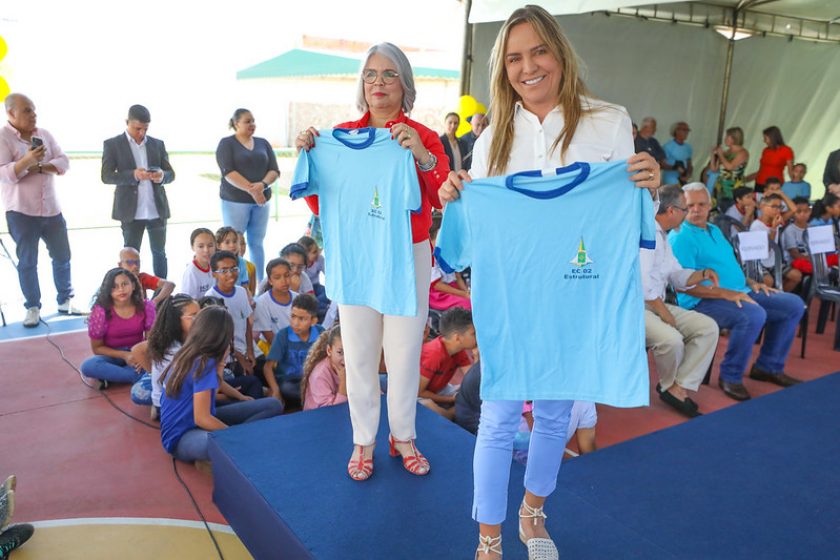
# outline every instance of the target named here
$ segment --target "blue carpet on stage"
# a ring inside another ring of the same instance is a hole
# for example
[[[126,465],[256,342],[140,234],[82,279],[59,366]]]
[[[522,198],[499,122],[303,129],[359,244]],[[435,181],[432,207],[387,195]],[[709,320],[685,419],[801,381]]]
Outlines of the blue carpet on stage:
[[[4,327],[0,327],[0,342],[46,335],[51,334],[59,334],[87,330],[86,317],[55,314],[48,316],[41,316],[48,326],[41,322],[35,328],[26,328],[19,322],[9,323]]]
[[[558,489],[547,503],[548,525],[564,559],[743,559],[840,558],[840,372],[832,375],[722,410],[674,427],[568,461],[561,471]],[[388,455],[384,403],[373,478],[363,483],[351,482],[344,469],[351,450],[351,430],[346,405],[286,416],[216,432],[210,441],[215,482],[214,501],[256,559],[297,558],[344,559],[471,559],[476,542],[476,527],[471,518],[473,436],[420,406],[417,419],[420,446],[433,464],[428,477],[413,477]],[[516,534],[515,510],[522,495],[523,468],[514,463],[509,491],[509,512],[504,534],[506,560],[528,557]]]

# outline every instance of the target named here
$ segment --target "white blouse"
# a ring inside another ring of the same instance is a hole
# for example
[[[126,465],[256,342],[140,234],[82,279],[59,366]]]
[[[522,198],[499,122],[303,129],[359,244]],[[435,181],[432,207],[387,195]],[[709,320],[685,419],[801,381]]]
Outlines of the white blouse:
[[[626,108],[591,98],[583,98],[583,108],[591,108],[593,112],[583,115],[564,157],[560,156],[561,144],[553,152],[550,148],[562,130],[564,123],[563,111],[559,106],[554,108],[540,124],[538,117],[517,102],[514,119],[514,138],[509,162],[505,174],[510,174],[528,170],[558,168],[577,161],[593,163],[627,159],[635,153],[632,135],[632,123]],[[473,160],[470,174],[473,179],[487,177],[490,149],[494,128],[492,123],[477,140],[473,150]]]

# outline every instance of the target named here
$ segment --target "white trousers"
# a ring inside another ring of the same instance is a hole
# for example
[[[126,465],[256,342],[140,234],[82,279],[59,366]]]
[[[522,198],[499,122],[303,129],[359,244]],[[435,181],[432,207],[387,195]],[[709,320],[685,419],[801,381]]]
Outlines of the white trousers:
[[[347,376],[347,390],[354,444],[367,446],[375,442],[380,416],[380,392],[379,375],[380,356],[383,348],[388,375],[387,401],[390,430],[395,439],[404,441],[415,438],[415,419],[420,376],[419,368],[424,329],[427,322],[431,268],[430,242],[424,241],[413,245],[417,306],[417,314],[413,317],[384,315],[368,306],[338,305]]]

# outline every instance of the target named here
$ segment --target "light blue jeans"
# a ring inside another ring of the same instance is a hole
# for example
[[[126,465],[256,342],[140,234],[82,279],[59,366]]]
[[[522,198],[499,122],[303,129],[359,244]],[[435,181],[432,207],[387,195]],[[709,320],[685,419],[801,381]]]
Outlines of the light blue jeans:
[[[506,517],[508,489],[514,440],[520,423],[524,401],[484,400],[482,406],[474,457],[474,488],[473,519],[481,524],[500,525]],[[530,440],[524,484],[526,490],[537,496],[547,497],[554,491],[567,440],[566,435],[570,419],[573,400],[544,400],[534,402],[533,414],[534,425]]]
[[[229,426],[256,421],[280,415],[283,411],[283,406],[278,399],[270,398],[263,398],[249,401],[243,401],[216,408],[215,417]],[[173,454],[176,459],[187,462],[192,462],[200,460],[209,461],[208,446],[208,440],[210,432],[199,428],[195,428],[184,433],[179,440]]]
[[[270,212],[270,206],[267,202],[263,207],[253,203],[241,203],[222,200],[221,204],[223,224],[232,227],[238,231],[245,232],[251,260],[255,265],[258,282],[262,280],[264,275],[265,257],[263,243],[267,228]]]
[[[79,368],[86,377],[117,383],[135,383],[145,372],[137,372],[134,367],[129,365],[122,359],[101,355],[95,355],[85,360]]]

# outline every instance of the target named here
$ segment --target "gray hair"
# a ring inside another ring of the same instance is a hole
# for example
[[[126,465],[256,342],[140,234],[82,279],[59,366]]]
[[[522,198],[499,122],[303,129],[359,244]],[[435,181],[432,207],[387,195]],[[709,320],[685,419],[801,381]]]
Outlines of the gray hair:
[[[657,214],[664,214],[669,208],[678,206],[684,194],[680,186],[675,184],[670,184],[659,187],[658,191],[660,204]]]
[[[385,42],[371,46],[367,52],[360,67],[358,82],[356,106],[363,113],[368,111],[368,105],[364,93],[364,87],[363,74],[368,61],[372,55],[379,54],[387,58],[395,65],[403,91],[402,108],[405,113],[409,113],[413,109],[416,93],[412,68],[406,56],[400,48],[391,43]]]
[[[656,124],[656,119],[652,117],[646,117],[641,120],[640,128],[643,128],[647,126],[654,125]]]
[[[6,97],[4,103],[6,112],[10,111],[14,108],[16,103],[19,99],[23,99],[31,102],[28,97],[22,94],[18,93],[9,93]]]
[[[687,194],[690,192],[697,192],[701,191],[705,193],[707,197],[711,198],[708,190],[705,184],[700,182],[692,182],[688,183],[682,187],[683,192]]]

